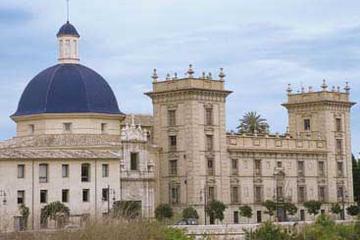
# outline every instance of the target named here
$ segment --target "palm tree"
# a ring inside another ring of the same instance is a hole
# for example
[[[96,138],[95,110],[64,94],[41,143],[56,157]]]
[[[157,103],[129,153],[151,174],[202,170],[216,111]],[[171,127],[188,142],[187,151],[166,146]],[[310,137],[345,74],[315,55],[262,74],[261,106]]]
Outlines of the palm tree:
[[[258,133],[262,134],[267,132],[269,127],[268,123],[266,122],[267,120],[261,117],[262,116],[256,113],[258,112],[249,112],[245,114],[241,117],[243,118],[239,120],[240,124],[237,128],[239,133],[247,133],[254,134],[255,132]]]

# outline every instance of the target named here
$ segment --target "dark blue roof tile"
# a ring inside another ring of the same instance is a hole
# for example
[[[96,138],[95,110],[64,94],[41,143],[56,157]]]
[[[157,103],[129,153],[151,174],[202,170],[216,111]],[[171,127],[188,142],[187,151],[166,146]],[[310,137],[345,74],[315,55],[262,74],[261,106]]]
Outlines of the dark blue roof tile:
[[[80,36],[75,27],[71,24],[69,23],[71,22],[66,22],[59,30],[57,34],[57,38],[58,37],[66,35],[70,35],[73,36],[80,37]]]

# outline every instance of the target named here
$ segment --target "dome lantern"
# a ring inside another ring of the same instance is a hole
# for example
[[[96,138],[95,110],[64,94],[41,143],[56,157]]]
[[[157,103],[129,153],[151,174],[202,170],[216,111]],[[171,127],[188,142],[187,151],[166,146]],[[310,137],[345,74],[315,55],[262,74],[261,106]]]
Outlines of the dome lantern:
[[[78,64],[80,61],[78,44],[80,37],[75,27],[68,21],[59,29],[57,35],[59,47],[59,57],[58,59],[60,63],[69,63]]]

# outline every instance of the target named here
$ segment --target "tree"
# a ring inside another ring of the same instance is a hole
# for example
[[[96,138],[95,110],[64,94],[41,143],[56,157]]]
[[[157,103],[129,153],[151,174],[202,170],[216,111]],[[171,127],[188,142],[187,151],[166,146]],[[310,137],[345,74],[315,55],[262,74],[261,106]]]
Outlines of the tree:
[[[358,160],[357,161],[354,155],[352,155],[352,166],[353,182],[354,198],[357,203],[358,201],[358,206],[360,203],[360,168],[360,164]]]
[[[284,209],[288,214],[293,216],[294,215],[296,214],[298,209],[295,204],[289,202],[285,202],[287,203],[284,203]]]
[[[217,219],[221,221],[224,219],[224,212],[226,208],[226,205],[220,201],[216,200],[213,200],[207,205],[206,210],[207,213],[210,217],[211,218],[215,220]]]
[[[304,202],[304,206],[307,210],[307,211],[310,215],[314,215],[314,217],[318,214],[321,208],[322,203],[318,201],[312,200]]]
[[[23,219],[24,229],[25,231],[27,228],[28,223],[28,219],[30,212],[29,207],[28,207],[23,204],[22,203],[19,207],[20,215],[21,215]]]
[[[342,209],[340,205],[338,204],[340,203],[334,203],[336,204],[332,204],[331,209],[330,209],[332,213],[336,214],[337,215],[341,213],[342,211]]]
[[[170,205],[168,204],[160,204],[155,210],[155,216],[157,220],[161,221],[166,219],[170,219],[173,215],[173,211]]]
[[[266,208],[266,212],[265,210],[264,213],[269,215],[270,216],[270,220],[274,214],[274,211],[275,213],[277,207],[275,202],[270,200],[266,200],[262,205]]]
[[[113,217],[119,218],[120,217],[128,219],[133,219],[139,217],[141,214],[141,202],[137,201],[115,201],[113,205],[112,213]]]
[[[46,223],[49,218],[52,220],[56,220],[56,217],[60,215],[58,214],[62,214],[66,216],[66,217],[69,216],[70,212],[69,208],[62,203],[58,201],[50,203],[48,205],[44,206],[41,210],[41,221],[42,223]]]
[[[189,218],[193,218],[198,219],[199,217],[199,216],[195,208],[191,207],[188,207],[184,209],[182,213],[182,217],[185,219]]]
[[[244,114],[242,118],[239,120],[240,124],[237,128],[239,133],[248,133],[253,134],[256,132],[262,134],[267,132],[269,127],[268,123],[265,121],[268,121],[260,116],[262,115],[260,115],[255,112],[249,112],[245,114]]]
[[[347,209],[346,209],[348,214],[351,216],[355,216],[359,215],[360,211],[360,207],[355,205],[350,205],[352,206],[347,207]]]
[[[239,209],[240,213],[239,211],[240,216],[247,218],[248,220],[249,222],[249,220],[252,216],[253,215],[252,210],[252,208],[250,206],[246,205],[242,206],[240,206]]]

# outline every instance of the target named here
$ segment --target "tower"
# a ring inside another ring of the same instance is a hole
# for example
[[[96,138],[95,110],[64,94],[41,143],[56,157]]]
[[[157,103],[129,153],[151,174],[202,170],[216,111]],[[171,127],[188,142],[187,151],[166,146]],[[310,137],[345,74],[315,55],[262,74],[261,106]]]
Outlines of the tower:
[[[159,81],[155,69],[153,76],[153,91],[145,94],[152,98],[154,122],[154,143],[162,148],[160,160],[160,181],[161,203],[169,203],[176,209],[180,210],[185,207],[192,206],[196,208],[201,220],[204,221],[204,205],[213,199],[218,199],[225,203],[229,202],[229,180],[226,144],[225,117],[225,104],[226,98],[231,92],[224,89],[224,79],[225,75],[221,69],[218,80],[212,79],[211,73],[195,79],[194,71],[190,65],[185,78],[178,79],[176,74],[172,79],[168,73],[166,81]]]
[[[339,87],[329,90],[325,80],[321,86],[322,90],[313,92],[311,86],[306,93],[304,89],[299,93],[293,94],[290,85],[288,89],[288,102],[282,105],[288,109],[289,125],[289,130],[291,135],[296,138],[319,139],[326,140],[328,154],[327,155],[327,160],[325,164],[326,180],[328,184],[328,190],[329,202],[353,202],[352,163],[350,123],[350,112],[351,108],[355,103],[350,101],[350,88],[347,83],[343,92]],[[323,170],[318,169],[318,173]]]

